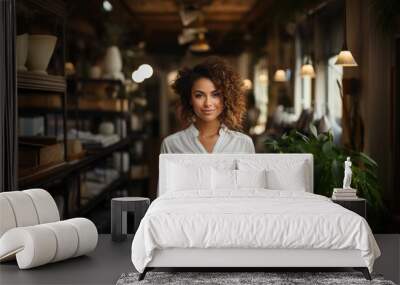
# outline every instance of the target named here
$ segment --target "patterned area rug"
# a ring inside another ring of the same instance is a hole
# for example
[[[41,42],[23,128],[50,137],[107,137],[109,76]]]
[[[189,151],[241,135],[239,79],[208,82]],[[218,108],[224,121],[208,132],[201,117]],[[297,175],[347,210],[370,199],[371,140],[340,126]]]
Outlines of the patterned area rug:
[[[360,272],[148,272],[144,280],[138,281],[139,273],[134,273],[122,274],[115,285],[131,285],[138,284],[142,285],[149,284],[156,284],[161,285],[165,284],[176,285],[196,284],[231,285],[235,284],[239,285],[252,284],[282,284],[286,285],[297,284],[329,284],[327,285],[363,284],[396,285],[392,281],[384,280],[382,276],[376,275],[372,275],[373,281],[366,280]]]

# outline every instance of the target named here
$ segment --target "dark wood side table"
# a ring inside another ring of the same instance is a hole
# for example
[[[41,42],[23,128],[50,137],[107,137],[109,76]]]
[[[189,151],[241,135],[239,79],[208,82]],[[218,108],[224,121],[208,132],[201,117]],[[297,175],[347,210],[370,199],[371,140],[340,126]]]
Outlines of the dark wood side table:
[[[338,204],[344,207],[345,208],[350,210],[358,214],[364,218],[366,219],[367,215],[366,206],[366,200],[362,198],[356,198],[352,199],[332,199],[333,202]]]
[[[150,204],[150,199],[142,197],[122,197],[120,198],[113,198],[111,201],[111,235],[113,241],[122,241],[126,239],[127,235],[127,212],[133,212],[134,216],[134,234],[139,226],[141,220],[144,216]]]

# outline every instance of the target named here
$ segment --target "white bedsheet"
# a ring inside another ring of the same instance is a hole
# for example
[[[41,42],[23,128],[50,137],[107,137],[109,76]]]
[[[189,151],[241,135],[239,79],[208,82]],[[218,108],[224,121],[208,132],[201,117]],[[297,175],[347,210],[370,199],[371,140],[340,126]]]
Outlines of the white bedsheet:
[[[152,204],[141,222],[132,244],[132,261],[136,269],[141,273],[152,259],[153,251],[157,249],[174,248],[255,248],[348,249],[359,249],[367,267],[372,272],[374,260],[380,256],[380,252],[369,226],[364,218],[332,202],[328,198],[318,195],[305,192],[293,191],[283,191],[259,189],[248,189],[239,191],[210,193],[196,191],[172,192],[157,198]]]

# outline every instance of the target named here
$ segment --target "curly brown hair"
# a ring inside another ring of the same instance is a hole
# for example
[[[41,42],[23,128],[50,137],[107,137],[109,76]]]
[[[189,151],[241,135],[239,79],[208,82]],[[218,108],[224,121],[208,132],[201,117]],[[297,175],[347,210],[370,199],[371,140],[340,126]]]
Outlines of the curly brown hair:
[[[206,78],[212,81],[216,88],[216,89],[220,91],[223,99],[224,108],[220,118],[221,123],[225,124],[229,129],[238,130],[242,130],[242,121],[246,111],[245,95],[242,81],[237,73],[222,59],[218,57],[208,57],[205,61],[191,68],[184,68],[178,72],[178,76],[172,86],[173,89],[180,99],[178,107],[178,112],[183,123],[186,125],[190,124],[195,115],[191,103],[191,97],[192,87],[195,81],[201,78]]]

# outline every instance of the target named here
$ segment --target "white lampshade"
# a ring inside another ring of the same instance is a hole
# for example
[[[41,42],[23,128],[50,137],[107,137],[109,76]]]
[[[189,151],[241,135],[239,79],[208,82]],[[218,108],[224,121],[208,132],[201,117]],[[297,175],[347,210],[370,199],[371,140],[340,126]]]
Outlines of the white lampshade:
[[[351,67],[358,66],[354,58],[349,50],[342,50],[339,54],[335,63],[335,65],[340,65],[346,67]]]
[[[306,64],[302,65],[301,69],[300,74],[302,77],[306,77],[308,76],[312,78],[316,77],[315,76],[315,72],[313,66],[314,65],[312,65],[308,63],[309,64]]]
[[[281,69],[279,69],[275,72],[274,77],[274,81],[279,82],[286,82],[287,78],[285,70]]]

